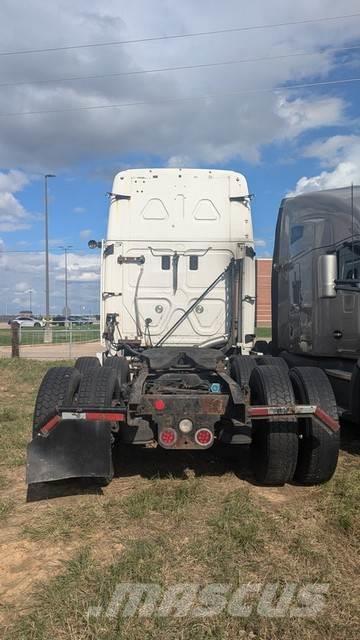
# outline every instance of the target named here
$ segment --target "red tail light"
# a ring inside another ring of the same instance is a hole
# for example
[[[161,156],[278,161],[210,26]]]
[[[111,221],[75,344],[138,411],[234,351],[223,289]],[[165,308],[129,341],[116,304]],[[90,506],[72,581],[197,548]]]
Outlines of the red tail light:
[[[195,440],[198,445],[203,446],[207,446],[211,443],[213,439],[213,435],[211,431],[210,430],[206,428],[202,428],[202,429],[197,430],[195,434]]]
[[[165,403],[162,399],[159,399],[155,400],[153,404],[154,404],[154,408],[159,411],[162,411],[165,407]]]
[[[159,439],[162,445],[168,447],[174,445],[176,441],[177,437],[176,431],[171,428],[167,428],[169,429],[162,430],[159,435]]]

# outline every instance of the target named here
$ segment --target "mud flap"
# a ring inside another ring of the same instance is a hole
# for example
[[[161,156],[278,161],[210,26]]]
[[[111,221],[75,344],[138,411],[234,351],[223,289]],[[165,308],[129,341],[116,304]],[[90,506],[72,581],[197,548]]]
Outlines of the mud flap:
[[[93,478],[102,478],[112,476],[111,429],[111,423],[107,422],[78,420],[63,420],[45,437],[39,434],[28,444],[27,453],[26,484],[30,484],[72,478],[88,477]]]

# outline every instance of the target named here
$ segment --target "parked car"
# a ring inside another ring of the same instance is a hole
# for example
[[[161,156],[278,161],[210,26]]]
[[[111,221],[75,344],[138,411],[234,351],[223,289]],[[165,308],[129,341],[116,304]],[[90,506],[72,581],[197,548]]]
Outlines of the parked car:
[[[71,315],[68,318],[69,322],[70,322],[75,325],[85,325],[90,324],[89,320],[88,319],[81,316]]]
[[[96,318],[93,316],[85,315],[81,317],[87,324],[91,325],[95,323],[96,322]]]
[[[61,326],[65,326],[66,320],[65,316],[61,315],[58,315],[53,317],[52,322],[53,325]]]
[[[45,322],[42,320],[33,317],[27,316],[18,316],[13,319],[8,321],[8,324],[12,324],[10,323],[15,322],[21,327],[27,327],[40,328],[45,326]]]

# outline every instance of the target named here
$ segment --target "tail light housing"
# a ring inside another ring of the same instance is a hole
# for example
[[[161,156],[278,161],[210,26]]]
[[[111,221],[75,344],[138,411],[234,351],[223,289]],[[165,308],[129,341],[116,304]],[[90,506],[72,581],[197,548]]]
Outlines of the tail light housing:
[[[204,446],[204,447],[208,446],[212,443],[214,438],[213,434],[211,430],[207,428],[201,428],[196,431],[195,436],[195,442],[200,446]]]
[[[168,428],[167,429],[161,430],[159,434],[159,440],[162,446],[166,447],[170,447],[174,445],[176,442],[177,438],[177,434],[174,428]]]
[[[158,411],[163,411],[165,408],[165,402],[161,399],[156,399],[153,404],[154,408]]]

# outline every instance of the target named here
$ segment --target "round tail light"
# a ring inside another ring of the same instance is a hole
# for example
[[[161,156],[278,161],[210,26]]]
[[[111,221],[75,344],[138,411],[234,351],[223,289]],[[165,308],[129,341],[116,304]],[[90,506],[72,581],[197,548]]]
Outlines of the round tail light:
[[[171,428],[167,428],[169,429],[162,430],[159,435],[159,439],[161,444],[166,447],[169,447],[175,444],[177,437],[176,431]]]
[[[191,420],[189,419],[182,419],[179,423],[179,429],[182,433],[187,434],[191,432],[193,428],[193,424]]]
[[[195,440],[198,445],[203,446],[207,446],[211,443],[213,439],[213,435],[211,431],[210,430],[206,428],[202,428],[202,429],[197,430],[195,434]]]
[[[161,411],[165,409],[165,402],[161,399],[156,399],[153,404],[155,409],[159,411]]]

